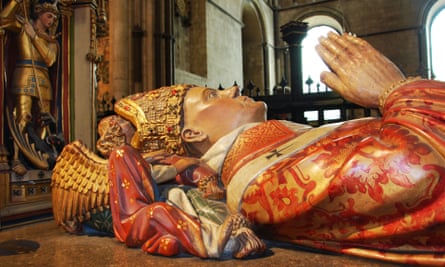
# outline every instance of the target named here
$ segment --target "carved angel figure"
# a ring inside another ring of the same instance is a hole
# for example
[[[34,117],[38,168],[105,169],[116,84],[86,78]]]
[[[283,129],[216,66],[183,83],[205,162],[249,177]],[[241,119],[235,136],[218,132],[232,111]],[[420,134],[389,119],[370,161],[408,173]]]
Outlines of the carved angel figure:
[[[226,249],[239,258],[262,252],[265,248],[264,244],[250,228],[247,220],[239,214],[229,214],[224,203],[219,201],[225,197],[224,192],[218,184],[215,171],[199,158],[184,156],[185,151],[179,134],[183,96],[193,85],[177,85],[130,96],[119,101],[115,109],[118,115],[113,115],[102,120],[99,125],[100,137],[96,145],[102,157],[95,154],[78,141],[68,144],[62,152],[53,171],[52,191],[53,197],[53,208],[55,220],[70,233],[92,233],[104,235],[113,234],[128,246],[142,246],[145,251],[165,255],[174,255],[184,251],[201,257],[221,257]],[[131,216],[136,220],[148,221],[142,225],[130,223],[126,217],[130,210],[137,212]],[[122,218],[122,223],[111,226],[110,209],[113,218]],[[135,188],[136,184],[144,188]],[[109,203],[121,203],[116,206]]]

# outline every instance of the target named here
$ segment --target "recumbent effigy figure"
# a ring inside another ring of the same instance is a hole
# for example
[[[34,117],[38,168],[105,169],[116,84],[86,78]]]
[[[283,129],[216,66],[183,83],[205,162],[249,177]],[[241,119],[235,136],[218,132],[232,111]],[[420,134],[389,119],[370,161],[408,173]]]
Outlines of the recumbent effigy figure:
[[[314,128],[286,121],[266,121],[266,105],[241,95],[237,87],[221,90],[187,85],[170,86],[125,98],[115,105],[119,117],[114,123],[130,121],[132,131],[122,130],[130,124],[119,123],[125,127],[113,127],[119,136],[107,162],[102,164],[77,143],[70,144],[59,158],[53,178],[55,220],[73,233],[77,231],[81,222],[92,208],[110,206],[115,237],[130,247],[140,246],[144,251],[167,256],[185,252],[204,258],[230,253],[239,258],[262,253],[266,247],[259,237],[283,241],[335,252],[402,263],[440,265],[445,264],[445,189],[445,120],[445,83],[405,77],[395,65],[363,40],[348,34],[339,35],[333,33],[321,38],[316,50],[332,71],[322,73],[322,80],[348,100],[368,108],[380,108],[382,118],[366,118]],[[197,162],[178,170],[178,175],[170,175],[177,185],[161,194],[155,181],[160,165],[175,161],[168,158],[158,161],[154,159],[161,154],[149,154],[157,149],[175,154],[176,161],[182,155],[199,158]],[[108,178],[98,179],[100,171],[90,180],[84,176],[77,181],[69,174],[71,163],[87,166],[83,171],[101,166],[109,166]],[[192,185],[190,190],[180,184]],[[225,199],[219,198],[224,191]]]

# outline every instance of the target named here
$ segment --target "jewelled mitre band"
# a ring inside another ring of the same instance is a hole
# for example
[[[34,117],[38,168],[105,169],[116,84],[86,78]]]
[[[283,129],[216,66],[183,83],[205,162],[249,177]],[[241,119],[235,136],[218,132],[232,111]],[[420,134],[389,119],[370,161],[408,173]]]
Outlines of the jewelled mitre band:
[[[179,154],[185,154],[185,150],[182,144],[181,135],[181,131],[182,105],[187,91],[195,85],[174,85],[167,87],[162,87],[158,89],[132,95],[118,101],[115,105],[115,110],[117,114],[130,121],[136,127],[136,132],[131,141],[131,145],[142,152],[147,152],[159,150],[164,150],[170,153]]]

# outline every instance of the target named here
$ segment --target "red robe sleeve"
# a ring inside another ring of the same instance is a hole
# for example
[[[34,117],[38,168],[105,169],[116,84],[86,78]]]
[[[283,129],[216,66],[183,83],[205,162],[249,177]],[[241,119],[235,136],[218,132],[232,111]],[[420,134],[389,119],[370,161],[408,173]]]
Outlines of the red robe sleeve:
[[[117,239],[130,247],[141,247],[145,252],[170,256],[183,252],[186,252],[204,258],[208,257],[202,240],[199,221],[177,208],[162,202],[157,202],[158,194],[156,185],[151,176],[150,167],[137,151],[129,146],[124,146],[113,151],[109,159],[110,199],[114,231]]]

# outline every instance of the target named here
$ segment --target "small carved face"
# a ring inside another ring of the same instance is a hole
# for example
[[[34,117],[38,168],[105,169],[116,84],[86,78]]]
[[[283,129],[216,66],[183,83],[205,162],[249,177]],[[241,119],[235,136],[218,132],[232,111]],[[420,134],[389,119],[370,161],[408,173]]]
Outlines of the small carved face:
[[[99,122],[98,129],[99,138],[96,144],[96,147],[101,155],[108,158],[111,153],[113,149],[121,145],[130,143],[131,139],[135,132],[134,128],[129,121],[115,115],[111,115],[113,116],[106,117]]]
[[[57,17],[54,13],[50,12],[44,12],[40,14],[39,14],[38,18],[41,22],[43,26],[47,29],[48,29],[54,24],[57,19]]]

